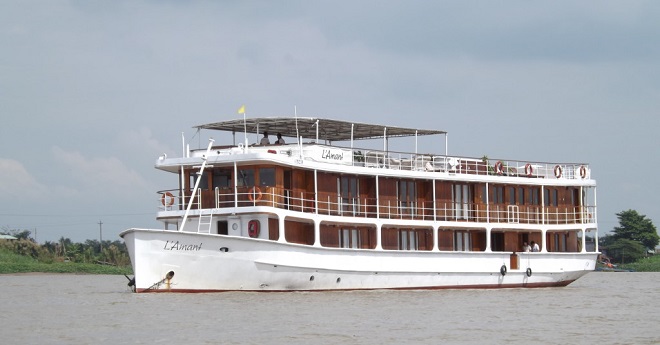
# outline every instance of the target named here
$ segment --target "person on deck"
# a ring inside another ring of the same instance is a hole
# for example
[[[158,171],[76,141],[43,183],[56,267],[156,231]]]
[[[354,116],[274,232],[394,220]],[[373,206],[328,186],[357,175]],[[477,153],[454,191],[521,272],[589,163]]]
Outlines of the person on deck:
[[[531,242],[532,248],[532,252],[538,252],[540,251],[539,246],[538,244],[533,241]]]
[[[523,245],[523,252],[530,252],[531,250],[530,244],[529,246],[527,242],[524,242]]]
[[[281,145],[285,144],[285,142],[283,138],[282,137],[281,133],[277,133],[277,138],[278,138],[276,142],[275,143],[279,145]]]
[[[269,145],[270,143],[270,141],[268,137],[268,132],[266,131],[263,132],[264,137],[260,140],[260,145]]]

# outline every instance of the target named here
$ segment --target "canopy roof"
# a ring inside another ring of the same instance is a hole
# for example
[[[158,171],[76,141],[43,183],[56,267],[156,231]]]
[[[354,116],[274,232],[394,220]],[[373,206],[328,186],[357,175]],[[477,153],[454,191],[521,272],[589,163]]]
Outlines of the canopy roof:
[[[351,140],[351,133],[353,140],[397,137],[442,134],[446,134],[445,131],[387,126],[318,118],[302,117],[269,117],[267,118],[252,118],[231,120],[195,126],[194,128],[236,132],[261,133],[267,131],[271,136],[280,133],[286,137],[297,137],[297,134],[305,138],[317,138],[316,124],[318,123],[318,140],[345,141]]]

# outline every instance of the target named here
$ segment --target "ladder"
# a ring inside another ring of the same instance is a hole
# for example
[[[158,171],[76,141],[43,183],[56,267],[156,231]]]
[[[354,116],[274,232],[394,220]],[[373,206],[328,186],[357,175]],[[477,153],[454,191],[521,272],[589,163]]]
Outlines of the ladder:
[[[208,215],[200,214],[199,218],[198,229],[198,233],[204,233],[209,234],[211,229],[213,216],[212,210]]]

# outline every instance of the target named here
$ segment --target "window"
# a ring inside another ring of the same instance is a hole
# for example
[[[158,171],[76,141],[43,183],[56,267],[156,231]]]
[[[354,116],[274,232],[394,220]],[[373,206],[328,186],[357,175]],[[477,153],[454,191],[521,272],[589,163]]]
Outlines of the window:
[[[259,185],[262,186],[275,186],[276,182],[275,181],[275,168],[263,168],[259,169]]]
[[[519,205],[523,205],[525,204],[524,197],[524,189],[523,187],[519,187],[517,188],[518,198],[518,203]]]
[[[199,185],[196,187],[203,190],[208,189],[208,181],[206,171],[205,171],[203,175],[198,175],[199,170],[195,170],[190,172],[190,188],[192,189],[195,187],[196,179],[200,178]]]
[[[403,229],[399,231],[399,250],[414,250],[412,251],[418,250],[418,233],[414,230],[410,229],[410,230]]]
[[[339,243],[341,248],[351,248],[356,249],[360,248],[361,243],[360,238],[360,233],[358,229],[348,229],[339,229]]]
[[[232,177],[232,172],[229,170],[213,170],[213,188],[229,188],[233,187]]]
[[[238,170],[238,174],[237,185],[240,186],[254,186],[255,182],[255,174],[254,169],[240,169],[242,170]]]
[[[470,233],[466,231],[455,231],[454,234],[454,251],[471,251],[472,246],[471,241]]]
[[[337,186],[339,197],[338,202],[342,205],[341,210],[344,212],[348,212],[348,214],[356,215],[359,211],[359,179],[355,176],[350,176],[344,175],[337,178]]]
[[[558,190],[556,189],[547,188],[545,189],[544,190],[544,205],[547,206],[558,206]]]
[[[490,198],[491,203],[496,204],[503,204],[504,202],[504,188],[503,186],[493,185],[491,189],[491,200]]]
[[[529,199],[532,205],[540,205],[539,192],[539,190],[535,188],[533,188],[529,190]]]
[[[454,184],[452,190],[452,200],[454,204],[454,209],[455,215],[457,219],[468,219],[469,212],[470,208],[470,200],[472,200],[471,189],[469,185],[463,184]]]
[[[559,252],[565,252],[567,247],[567,235],[563,233],[554,233],[553,236],[554,251]]]
[[[417,195],[416,185],[415,181],[409,180],[402,180],[397,182],[397,197],[399,201],[401,209],[401,214],[414,214],[416,205]]]

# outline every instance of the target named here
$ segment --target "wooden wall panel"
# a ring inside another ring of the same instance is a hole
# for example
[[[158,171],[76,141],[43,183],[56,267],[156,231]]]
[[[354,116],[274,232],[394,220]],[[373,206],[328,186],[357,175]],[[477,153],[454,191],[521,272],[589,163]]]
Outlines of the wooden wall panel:
[[[375,249],[377,240],[376,235],[376,229],[369,227],[358,227],[358,231],[360,232],[361,245],[360,249]]]
[[[320,228],[320,239],[322,247],[326,247],[339,248],[339,235],[338,228],[336,227],[321,223]]]
[[[398,250],[398,230],[393,228],[382,228],[381,241],[381,245],[383,249],[392,250]]]
[[[440,229],[438,232],[438,242],[439,250],[444,251],[453,251],[454,247],[453,238],[453,232],[448,230],[444,230]]]
[[[518,243],[518,234],[515,232],[505,232],[504,235],[504,242],[505,246],[504,251],[512,251],[519,252],[521,247],[522,247],[522,243]]]
[[[314,228],[313,224],[304,223],[293,221],[285,220],[285,237],[287,242],[294,243],[312,245],[314,244]]]
[[[580,240],[577,235],[577,231],[569,231],[567,235],[567,246],[566,251],[569,252],[578,252],[578,243]]]
[[[472,231],[471,234],[472,247],[471,251],[485,251],[486,247],[486,232],[484,231]]]
[[[268,230],[269,234],[268,238],[271,240],[276,241],[279,239],[279,223],[278,219],[274,218],[269,218],[268,221]]]
[[[416,231],[418,235],[418,250],[423,251],[429,251],[433,249],[433,241],[432,230],[430,229],[417,229]]]
[[[380,212],[382,217],[398,217],[398,212],[397,207],[398,203],[396,195],[396,179],[382,178],[379,181],[379,194]]]

